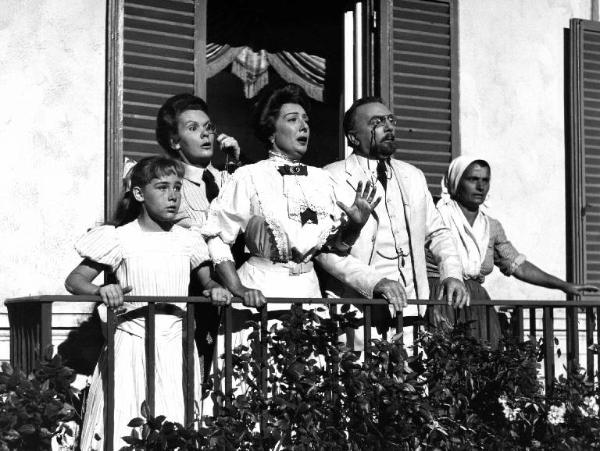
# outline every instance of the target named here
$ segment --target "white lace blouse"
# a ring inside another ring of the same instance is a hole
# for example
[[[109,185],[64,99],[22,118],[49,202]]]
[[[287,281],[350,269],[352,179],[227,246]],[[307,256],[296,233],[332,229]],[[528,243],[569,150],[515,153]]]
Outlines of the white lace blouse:
[[[224,186],[219,195],[212,203],[202,232],[207,240],[211,258],[215,264],[232,259],[229,247],[235,240],[239,232],[245,232],[246,246],[253,256],[267,258],[274,262],[307,262],[338,231],[341,221],[342,210],[337,206],[334,190],[334,181],[325,170],[306,165],[306,175],[281,175],[279,168],[283,166],[302,166],[272,153],[268,159],[242,167],[233,174],[232,180]]]

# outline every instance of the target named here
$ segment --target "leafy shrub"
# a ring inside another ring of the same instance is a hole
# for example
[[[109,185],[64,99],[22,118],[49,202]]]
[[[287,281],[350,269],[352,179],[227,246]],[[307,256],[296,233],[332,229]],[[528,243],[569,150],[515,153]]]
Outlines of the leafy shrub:
[[[221,405],[216,416],[205,418],[201,427],[193,428],[167,422],[163,417],[132,420],[131,426],[144,426],[142,436],[131,440],[131,449],[208,449],[363,450],[584,449],[600,448],[600,420],[598,416],[598,389],[581,371],[555,382],[553,392],[545,394],[538,375],[539,343],[504,340],[497,351],[469,336],[466,325],[458,325],[454,329],[423,332],[417,343],[422,352],[415,356],[408,356],[397,335],[388,341],[373,340],[369,358],[363,361],[360,354],[348,349],[337,340],[343,328],[358,324],[354,314],[346,310],[329,318],[321,318],[324,308],[311,311],[293,309],[268,335],[269,358],[264,367],[254,358],[260,347],[257,331],[251,334],[248,344],[233,351],[233,393],[212,393],[215,404]],[[267,381],[261,379],[261,369],[268,369]]]
[[[79,424],[82,420],[74,406],[78,401],[78,392],[70,386],[75,378],[74,371],[62,365],[60,356],[51,357],[51,348],[44,359],[28,377],[21,371],[13,369],[8,363],[3,363],[0,373],[0,450],[49,449],[53,437],[60,443],[65,436],[72,436],[76,434],[69,422],[76,420]]]

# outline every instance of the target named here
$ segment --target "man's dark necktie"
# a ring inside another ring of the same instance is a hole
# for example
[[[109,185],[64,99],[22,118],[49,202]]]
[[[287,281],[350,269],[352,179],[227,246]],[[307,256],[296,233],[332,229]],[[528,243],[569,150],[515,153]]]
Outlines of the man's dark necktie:
[[[214,176],[210,170],[206,169],[203,173],[202,180],[205,184],[206,190],[206,196],[209,203],[219,194],[219,188],[215,180]]]
[[[377,178],[382,185],[385,191],[387,188],[387,179],[386,164],[385,160],[379,160],[377,164]]]

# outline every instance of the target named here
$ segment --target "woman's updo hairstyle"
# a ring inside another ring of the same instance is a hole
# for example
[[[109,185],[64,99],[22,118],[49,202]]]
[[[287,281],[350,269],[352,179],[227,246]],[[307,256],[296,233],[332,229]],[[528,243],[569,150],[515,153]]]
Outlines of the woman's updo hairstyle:
[[[269,148],[271,145],[270,139],[275,131],[275,123],[279,115],[282,105],[289,103],[297,104],[303,107],[308,114],[310,110],[310,100],[304,89],[295,84],[290,83],[281,87],[271,90],[265,92],[260,100],[255,106],[253,124],[256,136]]]

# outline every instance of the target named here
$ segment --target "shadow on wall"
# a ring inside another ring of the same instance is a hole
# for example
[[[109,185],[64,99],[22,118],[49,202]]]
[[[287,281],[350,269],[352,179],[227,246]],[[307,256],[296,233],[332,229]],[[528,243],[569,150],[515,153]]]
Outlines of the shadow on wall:
[[[91,375],[99,358],[103,346],[105,341],[102,333],[101,322],[96,307],[91,316],[79,325],[77,328],[70,332],[65,341],[58,346],[58,354],[62,357],[64,365],[70,367],[78,373],[86,375]]]

